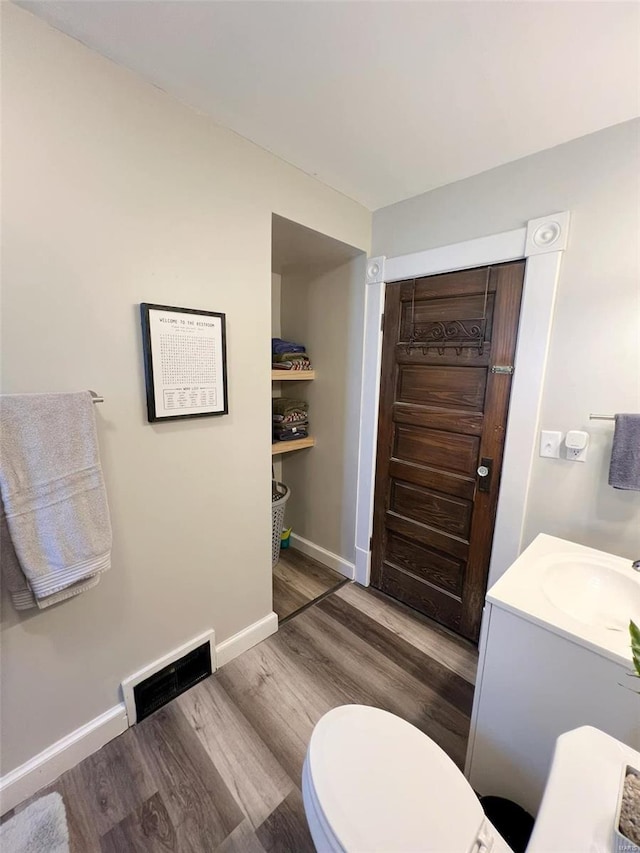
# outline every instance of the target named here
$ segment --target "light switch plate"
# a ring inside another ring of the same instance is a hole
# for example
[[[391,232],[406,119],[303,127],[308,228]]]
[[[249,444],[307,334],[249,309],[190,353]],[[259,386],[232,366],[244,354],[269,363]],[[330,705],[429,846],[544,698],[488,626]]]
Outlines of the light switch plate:
[[[560,458],[560,449],[562,441],[562,433],[559,431],[554,431],[542,430],[540,436],[540,457],[556,458]]]

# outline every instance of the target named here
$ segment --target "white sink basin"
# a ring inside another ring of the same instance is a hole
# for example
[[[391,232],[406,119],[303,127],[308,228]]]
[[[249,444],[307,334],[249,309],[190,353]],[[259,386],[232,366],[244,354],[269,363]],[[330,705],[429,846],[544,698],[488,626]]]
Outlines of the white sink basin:
[[[558,555],[558,562],[547,569],[542,580],[542,590],[550,602],[573,619],[591,626],[617,631],[627,631],[630,615],[640,612],[640,584],[631,576],[632,570],[630,564],[628,577],[597,559],[590,556]]]
[[[630,558],[624,558],[544,534],[539,534],[487,593],[487,602],[506,609],[617,662],[628,670],[631,664],[631,648],[628,627],[630,619],[640,625],[640,572],[633,571]]]

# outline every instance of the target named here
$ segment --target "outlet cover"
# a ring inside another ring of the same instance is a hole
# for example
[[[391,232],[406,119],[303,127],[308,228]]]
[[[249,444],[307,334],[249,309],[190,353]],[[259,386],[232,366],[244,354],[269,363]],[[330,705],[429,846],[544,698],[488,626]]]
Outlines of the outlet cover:
[[[560,449],[562,441],[562,433],[559,431],[554,431],[542,430],[540,436],[540,456],[550,458],[560,458]]]

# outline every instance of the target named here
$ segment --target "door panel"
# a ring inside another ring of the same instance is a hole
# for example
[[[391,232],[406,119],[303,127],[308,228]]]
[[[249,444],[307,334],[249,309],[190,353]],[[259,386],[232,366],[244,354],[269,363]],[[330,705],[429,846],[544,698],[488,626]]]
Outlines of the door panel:
[[[415,280],[417,288],[422,287],[428,288],[430,298],[435,299],[457,296],[475,295],[484,293],[486,283],[487,267],[480,267],[472,269],[419,278]],[[414,279],[396,283],[400,289],[403,302],[411,301]],[[489,278],[488,294],[496,293],[495,279]]]
[[[457,475],[453,475],[426,467],[420,467],[401,460],[391,459],[389,467],[389,476],[401,480],[421,485],[447,494],[454,495],[472,500],[475,492],[475,481]]]
[[[484,293],[473,296],[432,299],[428,302],[411,301],[403,304],[401,325],[402,335],[405,339],[409,339],[412,315],[415,319],[415,323],[419,325],[441,321],[449,322],[453,320],[464,321],[469,318],[482,317],[484,308]],[[490,339],[490,332],[492,323],[494,300],[494,294],[488,294],[487,301],[487,320],[488,332],[487,339]]]
[[[427,524],[464,538],[469,537],[472,506],[471,502],[448,498],[423,488],[392,480],[392,495],[390,505],[391,510],[409,519]]]
[[[469,545],[468,541],[432,527],[406,519],[398,514],[388,511],[386,521],[387,529],[398,533],[429,548],[433,548],[444,555],[466,560],[469,553]]]
[[[397,402],[412,403],[459,410],[482,410],[486,385],[486,367],[447,367],[422,365],[418,366],[404,365],[399,368]]]
[[[432,618],[461,634],[461,600],[459,596],[452,595],[437,586],[426,583],[413,575],[389,564],[385,563],[385,573],[384,592],[418,610],[427,614]]]
[[[423,464],[444,470],[473,476],[478,455],[479,437],[469,436],[405,425],[398,425],[395,431],[396,437],[393,454],[395,458]]]
[[[372,584],[471,639],[477,639],[485,591],[500,477],[511,377],[508,373],[491,373],[493,365],[513,365],[524,271],[524,261],[387,285],[385,308],[372,559]],[[488,491],[479,490],[477,471],[481,459],[491,459],[492,473]]]
[[[427,293],[427,289],[424,284],[425,279],[417,281],[414,294],[413,285],[408,299],[402,301],[400,312],[400,341],[410,341],[411,331],[414,326],[423,331],[437,332],[439,327],[443,331],[441,323],[448,327],[458,327],[461,331],[470,330],[476,321],[483,317],[485,324],[485,340],[490,342],[495,308],[495,292],[487,291],[485,297],[486,278],[479,283],[482,290],[475,295],[452,296],[448,298],[434,298],[431,292]]]
[[[457,411],[429,411],[415,407],[405,406],[398,404],[394,407],[393,418],[395,423],[421,426],[438,430],[445,430],[475,435],[482,435],[483,418],[481,414],[466,413]]]
[[[414,575],[426,581],[432,580],[441,588],[457,595],[461,593],[464,562],[430,549],[390,532],[388,538],[387,558],[389,563]]]

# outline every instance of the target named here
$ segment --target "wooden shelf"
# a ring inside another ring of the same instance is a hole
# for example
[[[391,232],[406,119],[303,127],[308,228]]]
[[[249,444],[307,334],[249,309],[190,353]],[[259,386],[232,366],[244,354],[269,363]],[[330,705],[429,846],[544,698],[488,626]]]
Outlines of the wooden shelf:
[[[272,444],[272,456],[308,448],[315,446],[316,442],[315,437],[309,436],[305,438],[279,442]]]
[[[303,371],[301,370],[292,371],[280,370],[272,370],[272,381],[307,381],[315,379],[315,370],[310,370]]]

